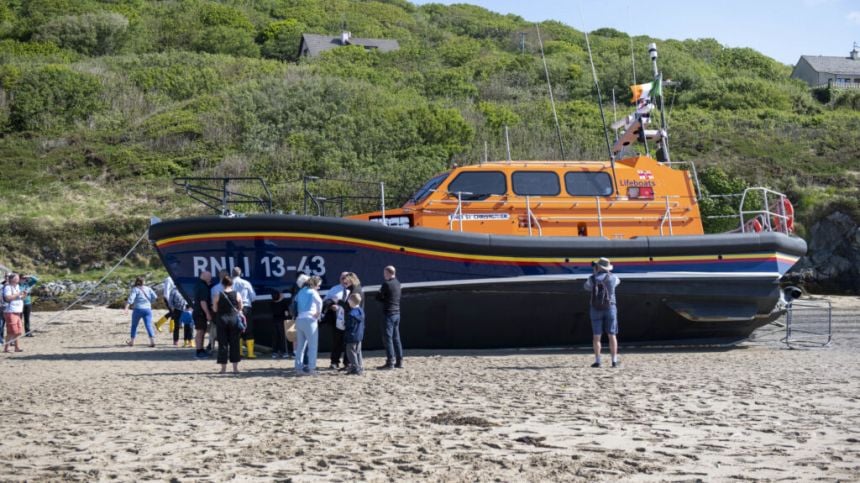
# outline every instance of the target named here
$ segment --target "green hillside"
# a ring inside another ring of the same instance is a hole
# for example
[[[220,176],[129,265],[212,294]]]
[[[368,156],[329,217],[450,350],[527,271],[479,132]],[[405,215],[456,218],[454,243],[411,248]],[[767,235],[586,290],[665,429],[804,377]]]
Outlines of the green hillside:
[[[171,187],[171,177],[193,175],[263,176],[271,185],[278,210],[298,209],[301,191],[293,181],[303,174],[384,182],[390,198],[402,198],[453,161],[472,164],[483,157],[485,142],[491,157],[504,157],[503,125],[509,125],[514,159],[559,159],[535,25],[513,15],[500,15],[475,6],[413,5],[405,1],[311,0],[184,1],[105,0],[7,0],[0,4],[0,186],[5,214],[1,222],[0,261],[26,269],[79,271],[112,261],[140,235],[150,215],[169,217],[202,211]],[[695,161],[711,191],[758,183],[789,192],[804,219],[831,202],[857,199],[860,170],[860,92],[810,92],[803,83],[789,79],[790,68],[748,48],[725,48],[712,39],[678,41],[633,37],[638,82],[650,80],[646,44],[657,41],[664,76],[680,83],[666,91],[674,159]],[[568,158],[603,159],[607,156],[582,32],[555,21],[540,25]],[[627,113],[632,72],[630,36],[611,28],[590,32],[595,62],[608,113],[612,116],[611,92],[619,99],[619,116]],[[401,50],[390,53],[369,52],[360,47],[341,47],[312,60],[296,58],[301,32],[338,35],[344,26],[356,37],[397,38]],[[156,263],[144,255],[138,263]]]

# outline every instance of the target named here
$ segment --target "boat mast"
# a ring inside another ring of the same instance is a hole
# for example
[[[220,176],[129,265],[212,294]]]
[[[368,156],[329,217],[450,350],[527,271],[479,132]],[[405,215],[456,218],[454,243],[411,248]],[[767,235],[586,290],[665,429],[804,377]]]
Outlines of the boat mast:
[[[542,41],[539,28],[539,24],[535,24],[544,68],[546,77],[553,116],[554,118],[557,136],[561,153],[561,159],[564,160],[565,156],[564,147],[560,131],[560,126],[555,106],[552,88]]]
[[[599,110],[602,122],[603,130],[606,146],[608,152],[611,165],[612,175],[616,196],[619,197],[615,163],[615,157],[610,143],[604,111],[602,103],[602,98],[600,89],[593,60],[592,52],[589,39],[588,32],[585,30],[585,37],[591,70],[593,79],[597,94]]]
[[[671,164],[670,153],[668,143],[668,131],[664,106],[664,96],[662,91],[663,81],[657,65],[657,59],[658,55],[657,50],[656,43],[650,43],[648,49],[653,69],[654,78],[659,88],[659,94],[658,99],[661,118],[661,130],[659,143],[664,157],[664,161]]]

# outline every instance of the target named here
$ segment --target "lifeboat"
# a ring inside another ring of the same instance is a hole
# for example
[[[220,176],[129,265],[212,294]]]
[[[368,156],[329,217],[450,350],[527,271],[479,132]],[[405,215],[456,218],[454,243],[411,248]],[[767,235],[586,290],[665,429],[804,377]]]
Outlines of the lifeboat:
[[[626,341],[702,343],[731,343],[748,337],[754,330],[780,317],[786,311],[779,279],[806,253],[806,242],[792,234],[794,210],[783,195],[765,189],[763,210],[740,213],[738,230],[734,233],[704,234],[694,169],[688,164],[659,161],[648,155],[620,156],[636,140],[666,149],[665,129],[648,130],[648,105],[642,105],[624,124],[611,161],[502,161],[455,167],[430,179],[401,207],[341,217],[272,214],[186,218],[152,223],[148,234],[169,273],[182,292],[189,296],[199,273],[240,266],[261,300],[254,302],[255,317],[267,318],[266,296],[273,291],[288,292],[300,272],[322,277],[324,290],[337,283],[341,271],[356,272],[363,282],[369,323],[365,345],[369,349],[381,347],[381,306],[372,300],[382,280],[383,266],[395,265],[402,288],[402,337],[407,347],[443,349],[565,346],[590,342],[589,297],[582,284],[592,272],[592,260],[609,257],[621,282],[617,294],[620,339]],[[256,324],[257,330],[265,332],[270,324]],[[258,333],[257,340],[265,340],[268,334]]]

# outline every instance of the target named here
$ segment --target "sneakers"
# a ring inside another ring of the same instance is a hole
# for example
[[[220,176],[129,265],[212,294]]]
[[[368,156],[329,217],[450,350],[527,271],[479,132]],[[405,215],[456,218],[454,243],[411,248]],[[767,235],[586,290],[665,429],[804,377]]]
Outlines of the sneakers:
[[[615,361],[617,362],[612,362],[611,367],[614,368],[618,368],[620,365],[620,361]]]
[[[337,363],[332,363],[331,365],[330,363],[329,369],[334,370],[338,370],[338,366],[339,367]]]
[[[283,354],[280,356],[284,359],[294,359],[294,355],[292,354],[285,354],[287,353]]]
[[[598,362],[595,362],[589,367],[594,368],[598,368],[602,365]]]
[[[282,357],[277,353],[273,352],[271,358],[273,359],[277,359]]]
[[[383,365],[378,367],[377,366],[377,370],[390,370],[394,369],[395,366],[393,364],[387,363]]]
[[[394,367],[398,369],[402,369],[403,367],[402,360],[399,360],[395,362]]]

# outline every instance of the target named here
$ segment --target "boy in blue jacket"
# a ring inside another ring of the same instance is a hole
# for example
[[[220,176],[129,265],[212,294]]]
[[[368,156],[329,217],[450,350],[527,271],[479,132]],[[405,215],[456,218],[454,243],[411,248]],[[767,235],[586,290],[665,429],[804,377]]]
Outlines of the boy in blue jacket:
[[[346,348],[346,353],[350,364],[350,368],[346,374],[359,375],[363,374],[363,361],[361,351],[361,344],[364,336],[365,326],[365,318],[364,313],[360,306],[361,302],[361,296],[357,293],[353,293],[348,298],[348,302],[350,309],[349,313],[345,316],[345,329],[344,340]]]

